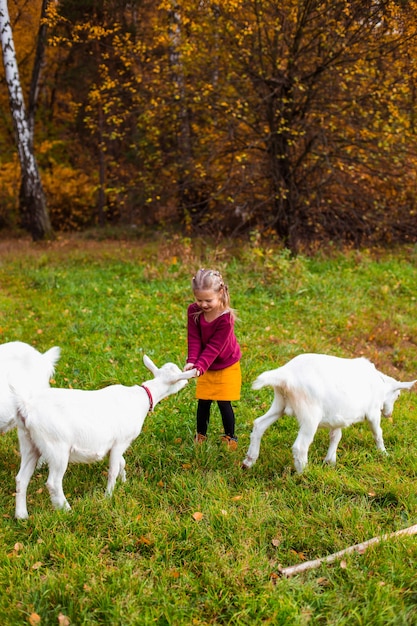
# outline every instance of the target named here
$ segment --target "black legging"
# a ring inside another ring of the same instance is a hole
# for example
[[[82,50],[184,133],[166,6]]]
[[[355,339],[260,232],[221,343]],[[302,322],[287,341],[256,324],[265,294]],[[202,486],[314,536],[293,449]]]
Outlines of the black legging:
[[[224,433],[230,437],[234,437],[235,425],[235,417],[233,408],[230,401],[217,401],[223,423]],[[204,435],[206,435],[210,418],[210,411],[212,400],[202,400],[198,400],[197,415],[197,433]]]

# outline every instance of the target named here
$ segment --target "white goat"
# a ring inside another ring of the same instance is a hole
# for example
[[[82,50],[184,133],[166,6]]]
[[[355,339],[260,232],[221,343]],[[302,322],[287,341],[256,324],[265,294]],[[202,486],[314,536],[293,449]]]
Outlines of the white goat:
[[[162,399],[177,392],[187,384],[187,380],[197,375],[195,370],[183,372],[173,363],[164,364],[159,370],[146,354],[143,359],[145,365],[155,377],[143,384],[129,387],[121,385],[112,385],[99,390],[88,390],[51,388],[26,399],[22,397],[18,399],[18,432],[21,456],[21,466],[16,478],[16,503],[15,518],[27,519],[26,491],[40,454],[49,466],[47,485],[54,509],[71,509],[63,491],[62,482],[69,462],[80,463],[90,463],[100,460],[109,454],[109,467],[106,494],[111,496],[118,476],[124,483],[126,479],[124,453],[133,440],[140,434],[147,413]]]
[[[49,383],[60,355],[60,347],[53,347],[43,354],[26,343],[18,341],[5,343],[0,345],[0,432],[6,432],[17,426],[16,419],[17,415],[16,400],[10,389],[10,386],[23,390],[36,392],[49,387]]]
[[[330,444],[324,461],[334,465],[336,461],[336,451],[342,435],[342,428],[365,420],[369,422],[377,448],[386,453],[380,424],[381,412],[387,417],[391,415],[396,401],[402,389],[410,389],[417,381],[400,382],[378,371],[373,364],[364,358],[349,359],[319,354],[301,354],[279,368],[262,373],[253,383],[253,389],[259,389],[265,386],[272,386],[274,390],[274,399],[270,408],[265,414],[255,420],[246,457],[243,462],[243,467],[251,467],[256,461],[259,455],[261,438],[268,427],[284,414],[296,417],[299,425],[299,432],[292,448],[295,468],[298,473],[302,472],[307,464],[309,447],[313,440],[318,427],[330,429]]]

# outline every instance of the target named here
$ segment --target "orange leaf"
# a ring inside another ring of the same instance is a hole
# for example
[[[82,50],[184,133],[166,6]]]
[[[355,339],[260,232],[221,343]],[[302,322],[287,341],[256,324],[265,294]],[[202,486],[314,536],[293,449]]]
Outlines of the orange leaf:
[[[29,617],[29,622],[31,626],[36,626],[41,623],[41,617],[36,613],[32,613]]]
[[[141,536],[137,541],[137,543],[145,544],[146,545],[150,545],[152,543],[150,539],[145,536]]]
[[[232,501],[237,501],[242,499],[243,497],[242,495],[238,495],[231,498]]]
[[[202,513],[200,512],[195,512],[192,517],[195,519],[193,520],[199,521],[204,517]]]
[[[301,552],[297,552],[296,550],[292,549],[290,551],[293,555],[297,556],[300,560],[306,560],[306,556]]]

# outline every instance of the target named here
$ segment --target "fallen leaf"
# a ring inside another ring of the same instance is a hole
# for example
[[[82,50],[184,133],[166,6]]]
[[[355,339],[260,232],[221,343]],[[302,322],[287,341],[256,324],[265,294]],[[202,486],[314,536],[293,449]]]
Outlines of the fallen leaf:
[[[377,494],[373,491],[369,491],[368,494],[368,496],[373,497],[377,496],[375,495]]]
[[[41,623],[41,617],[36,613],[32,613],[29,617],[29,622],[31,626],[35,626]]]
[[[157,484],[159,487],[164,487],[164,483],[161,479]]]
[[[183,465],[182,463],[182,468],[185,469],[189,469],[193,466],[189,463],[184,463]]]
[[[35,562],[32,567],[33,570],[37,570],[41,568],[43,564],[41,563],[43,562],[37,561],[39,562]]]
[[[150,545],[152,543],[150,539],[145,536],[141,536],[137,541],[137,543],[148,545]]]
[[[347,564],[346,560],[342,560],[340,563],[340,567],[343,569],[346,569],[347,568]]]
[[[59,613],[58,618],[58,622],[59,626],[68,626],[70,625],[70,621],[69,618],[61,613]]]
[[[301,552],[297,552],[296,550],[292,549],[290,551],[293,555],[297,556],[300,560],[306,560],[306,556]]]
[[[276,547],[277,547],[281,544],[281,540],[279,539],[272,539],[271,543]]]
[[[226,510],[222,509],[221,511],[222,515],[227,516],[228,514],[228,512]]]
[[[17,552],[23,549],[23,544],[21,543],[15,543],[14,547],[14,551]]]
[[[192,517],[193,517],[195,521],[201,521],[203,519],[204,515],[200,512],[195,512]]]
[[[237,501],[242,499],[243,497],[242,495],[238,495],[231,498],[232,501]]]

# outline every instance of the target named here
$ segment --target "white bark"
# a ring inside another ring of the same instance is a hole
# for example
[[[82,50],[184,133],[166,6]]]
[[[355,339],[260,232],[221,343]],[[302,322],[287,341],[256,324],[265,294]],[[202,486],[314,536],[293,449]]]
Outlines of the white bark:
[[[7,0],[0,0],[0,34],[6,83],[9,91],[10,108],[14,125],[21,170],[20,208],[24,227],[30,231],[34,239],[42,239],[47,235],[51,235],[51,228],[47,211],[45,198],[37,165],[32,146],[31,135],[28,123],[16,56],[8,8]]]
[[[30,149],[30,135],[26,116],[24,100],[21,86],[12,32],[8,9],[7,0],[0,0],[0,33],[6,82],[8,87],[11,111],[13,118],[14,125],[17,136],[17,145],[19,153],[20,162],[25,164],[25,169],[34,176],[36,169],[36,163],[33,155]]]

